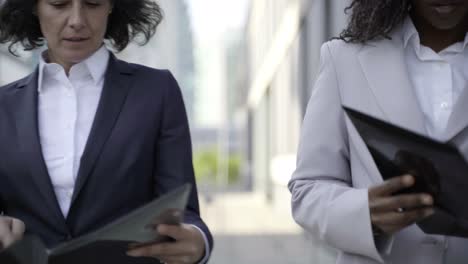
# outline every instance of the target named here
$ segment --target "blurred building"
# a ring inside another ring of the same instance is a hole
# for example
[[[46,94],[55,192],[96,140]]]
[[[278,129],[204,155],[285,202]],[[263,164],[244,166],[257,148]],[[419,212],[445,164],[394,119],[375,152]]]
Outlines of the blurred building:
[[[230,28],[208,39],[199,40],[197,51],[197,73],[196,116],[194,124],[191,130],[195,156],[209,149],[216,149],[216,155],[223,164],[229,163],[239,159],[235,171],[235,175],[225,167],[220,167],[215,176],[215,183],[206,188],[207,192],[218,192],[245,190],[250,187],[250,180],[248,168],[248,163],[243,155],[247,148],[245,133],[246,126],[245,111],[237,106],[245,104],[239,102],[245,97],[238,92],[246,85],[246,72],[245,39],[243,27],[241,28]]]
[[[247,30],[247,49],[249,60],[249,83],[240,94],[246,94],[247,106],[251,121],[252,155],[253,172],[256,190],[264,192],[273,198],[276,186],[284,189],[295,166],[295,159],[302,120],[319,65],[320,48],[323,43],[332,37],[338,35],[344,27],[346,20],[344,10],[347,5],[348,1],[338,0],[258,0],[252,1]]]
[[[34,68],[37,63],[37,52],[25,52],[20,48],[17,52],[20,57],[16,57],[9,53],[7,45],[0,45],[0,86],[4,85],[22,78],[32,72]]]
[[[289,205],[285,205],[284,200],[290,201],[290,195],[287,187],[287,183],[295,167],[296,157],[301,125],[307,104],[319,66],[320,48],[323,43],[341,32],[346,22],[345,7],[350,4],[348,0],[256,0],[251,2],[249,18],[247,24],[247,47],[249,71],[249,85],[245,86],[241,94],[245,94],[249,118],[250,158],[254,190],[265,194],[273,206],[279,206],[278,210],[285,210],[290,211]],[[330,256],[329,260],[319,263],[334,263],[332,250],[324,251]],[[322,248],[317,241],[312,248]]]
[[[194,61],[192,31],[186,2],[183,0],[157,0],[164,12],[164,18],[158,29],[156,34],[146,46],[140,46],[135,43],[133,43],[117,56],[127,61],[145,65],[153,68],[168,69],[172,72],[181,87],[188,116],[191,122],[194,118],[194,78],[195,70]]]

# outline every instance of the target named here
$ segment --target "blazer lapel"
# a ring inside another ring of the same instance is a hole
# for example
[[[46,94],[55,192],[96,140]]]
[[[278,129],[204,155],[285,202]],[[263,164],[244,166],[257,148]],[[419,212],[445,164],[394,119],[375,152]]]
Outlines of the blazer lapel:
[[[421,110],[407,71],[407,67],[404,58],[404,51],[400,36],[393,36],[392,40],[384,40],[375,45],[368,45],[362,48],[358,56],[365,76],[380,108],[386,118],[392,123],[422,134],[427,134],[424,124],[424,116]]]
[[[11,111],[15,115],[15,119],[19,142],[20,151],[25,159],[26,165],[29,169],[34,183],[37,187],[42,195],[46,205],[51,211],[60,223],[65,223],[57,200],[55,194],[42,153],[39,135],[38,122],[38,94],[37,90],[38,68],[33,74],[32,74],[23,82],[19,83],[16,93],[12,94],[13,98],[7,101],[10,105],[8,106]]]
[[[105,81],[100,101],[86,145],[83,153],[72,199],[72,206],[93,170],[96,162],[102,150],[114,127],[127,96],[130,85],[132,69],[127,63],[117,60],[115,56],[111,55],[107,72],[106,71]]]

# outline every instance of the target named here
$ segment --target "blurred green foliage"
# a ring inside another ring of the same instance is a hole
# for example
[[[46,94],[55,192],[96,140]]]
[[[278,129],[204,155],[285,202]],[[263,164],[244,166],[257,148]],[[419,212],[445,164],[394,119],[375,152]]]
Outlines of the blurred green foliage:
[[[228,176],[227,179],[227,184],[230,185],[238,183],[240,179],[240,174],[242,159],[240,154],[230,154],[228,159],[221,160],[216,148],[209,148],[195,151],[193,155],[193,161],[196,178],[198,183],[215,184],[219,180],[218,177],[223,177],[217,173],[225,172],[227,167]]]

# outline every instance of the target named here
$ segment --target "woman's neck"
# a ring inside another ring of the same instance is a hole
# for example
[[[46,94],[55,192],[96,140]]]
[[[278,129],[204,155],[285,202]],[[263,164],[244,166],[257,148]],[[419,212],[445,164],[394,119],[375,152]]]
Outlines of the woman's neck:
[[[419,34],[420,40],[422,45],[426,46],[438,53],[453,44],[459,42],[464,41],[467,32],[468,24],[468,18],[463,22],[451,29],[445,30],[437,29],[432,25],[425,19],[419,16],[415,12],[411,12],[411,16],[414,24]]]

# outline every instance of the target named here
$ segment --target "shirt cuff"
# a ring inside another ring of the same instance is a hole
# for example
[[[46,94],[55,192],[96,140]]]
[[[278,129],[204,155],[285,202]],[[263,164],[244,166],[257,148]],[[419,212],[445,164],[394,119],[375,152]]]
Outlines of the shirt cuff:
[[[204,238],[205,248],[205,254],[201,261],[198,262],[198,264],[203,264],[207,262],[209,258],[210,252],[210,247],[206,234],[197,226],[192,224],[190,225],[194,227],[202,234],[203,240]]]

